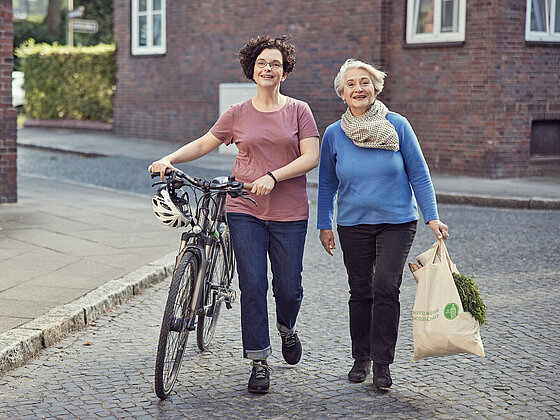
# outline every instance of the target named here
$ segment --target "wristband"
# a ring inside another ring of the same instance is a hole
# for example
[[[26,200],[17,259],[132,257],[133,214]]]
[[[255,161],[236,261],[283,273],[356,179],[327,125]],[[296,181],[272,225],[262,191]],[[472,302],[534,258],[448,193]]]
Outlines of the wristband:
[[[267,175],[269,175],[274,181],[275,185],[276,185],[278,181],[277,180],[275,176],[269,171],[268,170]]]

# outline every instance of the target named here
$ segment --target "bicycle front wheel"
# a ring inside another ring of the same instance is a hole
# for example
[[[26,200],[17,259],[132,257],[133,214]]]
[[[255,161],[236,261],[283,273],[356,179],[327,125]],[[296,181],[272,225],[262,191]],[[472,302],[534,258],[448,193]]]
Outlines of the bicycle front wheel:
[[[227,287],[229,288],[234,275],[235,267],[235,261],[232,243],[231,242],[231,238],[229,230],[228,226],[224,232],[223,231],[222,238],[227,258],[227,264],[229,272],[228,277]]]
[[[188,250],[181,259],[172,277],[160,331],[155,370],[155,390],[158,397],[163,400],[169,395],[177,378],[189,334],[189,325],[192,327],[195,314],[189,309],[194,298],[194,286],[200,264],[197,255]]]
[[[197,342],[198,348],[202,351],[207,350],[214,335],[223,300],[222,292],[228,292],[229,286],[229,268],[226,259],[226,249],[221,241],[216,244],[215,256],[212,265],[212,270],[205,286],[204,300],[203,304],[205,309],[204,313],[200,314],[197,321]]]

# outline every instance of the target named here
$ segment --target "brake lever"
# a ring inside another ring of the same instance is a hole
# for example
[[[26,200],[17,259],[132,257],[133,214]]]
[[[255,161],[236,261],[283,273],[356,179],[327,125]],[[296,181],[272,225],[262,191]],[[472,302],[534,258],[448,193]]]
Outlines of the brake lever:
[[[249,197],[247,192],[242,192],[240,196],[240,198],[242,198],[250,201],[257,206],[258,206],[256,201],[253,198]]]
[[[160,181],[153,183],[152,186],[153,187],[157,186],[155,185],[160,185],[168,183],[165,181]]]

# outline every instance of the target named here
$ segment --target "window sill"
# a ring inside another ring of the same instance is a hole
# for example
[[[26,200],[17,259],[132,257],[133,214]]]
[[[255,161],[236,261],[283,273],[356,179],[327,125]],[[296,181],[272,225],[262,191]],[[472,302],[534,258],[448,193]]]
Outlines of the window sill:
[[[560,47],[560,39],[557,41],[541,41],[525,40],[525,43],[527,47]]]
[[[560,155],[547,155],[549,156],[543,155],[531,155],[529,159],[531,163],[549,163],[560,162]]]
[[[432,42],[408,43],[404,42],[402,46],[407,49],[424,48],[432,48],[453,47],[461,47],[465,45],[465,41],[451,41],[447,42],[443,41],[436,41]]]
[[[166,56],[166,52],[159,53],[157,52],[133,53],[131,51],[130,55],[133,57],[143,58],[148,57],[164,57]]]

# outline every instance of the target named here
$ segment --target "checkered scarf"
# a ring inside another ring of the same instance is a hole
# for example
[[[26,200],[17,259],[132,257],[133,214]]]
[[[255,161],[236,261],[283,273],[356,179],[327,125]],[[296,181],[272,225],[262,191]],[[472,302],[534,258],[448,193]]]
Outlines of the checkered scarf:
[[[389,110],[381,101],[375,100],[370,109],[363,114],[357,117],[353,116],[349,108],[346,111],[342,116],[341,121],[341,126],[343,130],[356,146],[366,148],[375,148],[395,151],[399,151],[399,139],[396,131],[393,125],[385,118]]]

